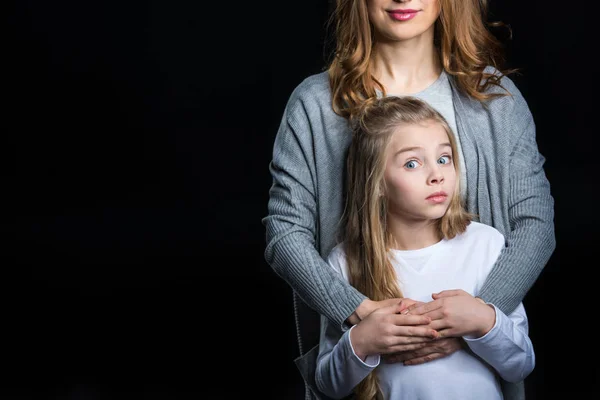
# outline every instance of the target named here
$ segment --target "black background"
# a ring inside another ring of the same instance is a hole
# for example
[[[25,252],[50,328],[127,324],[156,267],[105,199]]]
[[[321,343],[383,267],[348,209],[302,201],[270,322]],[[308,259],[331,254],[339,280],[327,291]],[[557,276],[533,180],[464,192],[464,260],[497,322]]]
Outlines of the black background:
[[[288,96],[304,77],[323,70],[328,6],[325,0],[294,2],[105,1],[89,2],[59,0],[10,2],[3,58],[4,95],[2,147],[3,216],[2,305],[1,399],[145,399],[242,398],[255,393],[259,399],[301,399],[302,384],[292,361],[297,354],[289,288],[265,263],[263,225],[271,179],[268,170],[274,137]],[[538,365],[527,381],[528,400],[562,393],[576,399],[598,393],[597,333],[595,329],[597,248],[597,111],[593,107],[595,66],[587,57],[598,47],[587,2],[565,11],[566,4],[491,0],[492,19],[510,23],[514,39],[506,43],[509,65],[521,68],[522,74],[513,77],[529,104],[536,121],[540,151],[547,157],[546,170],[556,202],[556,252],[525,300]]]

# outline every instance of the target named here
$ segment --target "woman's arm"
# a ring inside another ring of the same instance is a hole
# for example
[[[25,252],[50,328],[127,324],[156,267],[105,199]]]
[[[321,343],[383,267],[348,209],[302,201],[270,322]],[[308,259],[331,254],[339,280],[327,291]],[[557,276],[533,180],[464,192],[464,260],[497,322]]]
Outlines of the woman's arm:
[[[524,298],[527,292],[533,285],[552,254],[556,246],[554,228],[554,202],[550,189],[550,185],[543,169],[545,159],[538,151],[534,121],[525,100],[511,81],[507,80],[506,84],[515,101],[512,113],[506,113],[514,119],[505,123],[517,126],[521,133],[510,154],[508,208],[510,232],[505,232],[506,246],[498,258],[482,287],[478,295],[487,302],[495,305],[508,316]]]
[[[314,147],[309,119],[299,106],[292,101],[287,107],[275,140],[272,160],[269,167],[273,181],[269,194],[268,207],[268,216],[263,219],[266,230],[267,244],[264,257],[277,274],[294,289],[307,305],[326,317],[342,329],[347,329],[345,322],[366,298],[328,266],[317,250],[316,243],[318,224],[317,215],[315,170]]]

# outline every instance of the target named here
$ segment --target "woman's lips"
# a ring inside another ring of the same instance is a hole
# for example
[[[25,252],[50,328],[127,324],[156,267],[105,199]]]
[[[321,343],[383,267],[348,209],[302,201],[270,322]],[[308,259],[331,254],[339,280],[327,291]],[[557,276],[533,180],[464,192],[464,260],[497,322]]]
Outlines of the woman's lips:
[[[419,11],[410,9],[406,9],[404,10],[396,10],[388,11],[388,14],[394,19],[400,21],[406,21],[411,19],[414,18]]]

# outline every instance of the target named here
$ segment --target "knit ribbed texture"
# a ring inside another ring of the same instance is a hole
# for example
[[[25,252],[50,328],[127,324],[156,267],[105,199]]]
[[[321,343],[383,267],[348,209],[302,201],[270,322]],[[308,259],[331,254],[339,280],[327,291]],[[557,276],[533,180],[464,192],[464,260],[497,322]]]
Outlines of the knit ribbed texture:
[[[480,297],[495,305],[507,314],[511,313],[533,285],[555,249],[554,218],[554,202],[543,167],[545,159],[539,152],[536,141],[535,123],[525,100],[518,89],[510,79],[504,77],[502,84],[513,96],[493,100],[486,109],[478,102],[460,95],[455,87],[455,107],[460,134],[463,139],[463,150],[467,164],[468,207],[470,211],[479,215],[479,221],[495,227],[506,236],[507,246],[498,259],[480,293]]]
[[[268,215],[263,221],[267,231],[267,247],[264,256],[276,273],[290,284],[304,302],[319,313],[326,316],[343,329],[347,329],[344,322],[366,297],[342,280],[324,260],[335,244],[343,205],[343,192],[342,183],[346,150],[350,142],[350,134],[345,120],[332,114],[323,119],[322,109],[328,98],[328,86],[316,87],[296,90],[286,108],[275,142],[272,162],[269,167],[273,178],[273,185],[269,194]],[[316,95],[321,101],[310,98]]]

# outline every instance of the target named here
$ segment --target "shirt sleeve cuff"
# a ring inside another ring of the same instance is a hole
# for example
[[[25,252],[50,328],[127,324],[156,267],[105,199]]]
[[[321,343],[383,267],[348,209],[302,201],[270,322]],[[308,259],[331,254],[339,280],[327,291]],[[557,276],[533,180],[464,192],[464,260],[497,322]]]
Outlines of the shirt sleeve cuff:
[[[364,362],[359,356],[357,356],[351,343],[350,334],[356,325],[354,325],[346,332],[344,334],[342,338],[343,342],[343,345],[347,347],[349,351],[352,355],[351,357],[354,362],[358,363],[364,367],[371,369],[373,369],[380,364],[380,355],[367,355]]]
[[[490,303],[485,303],[488,305],[493,307],[495,312],[495,319],[493,327],[484,335],[480,337],[475,337],[472,335],[466,335],[462,337],[466,342],[470,342],[472,343],[476,342],[485,341],[490,337],[495,336],[496,332],[494,332],[498,329],[499,321],[499,316],[501,313],[499,309],[494,305]]]

